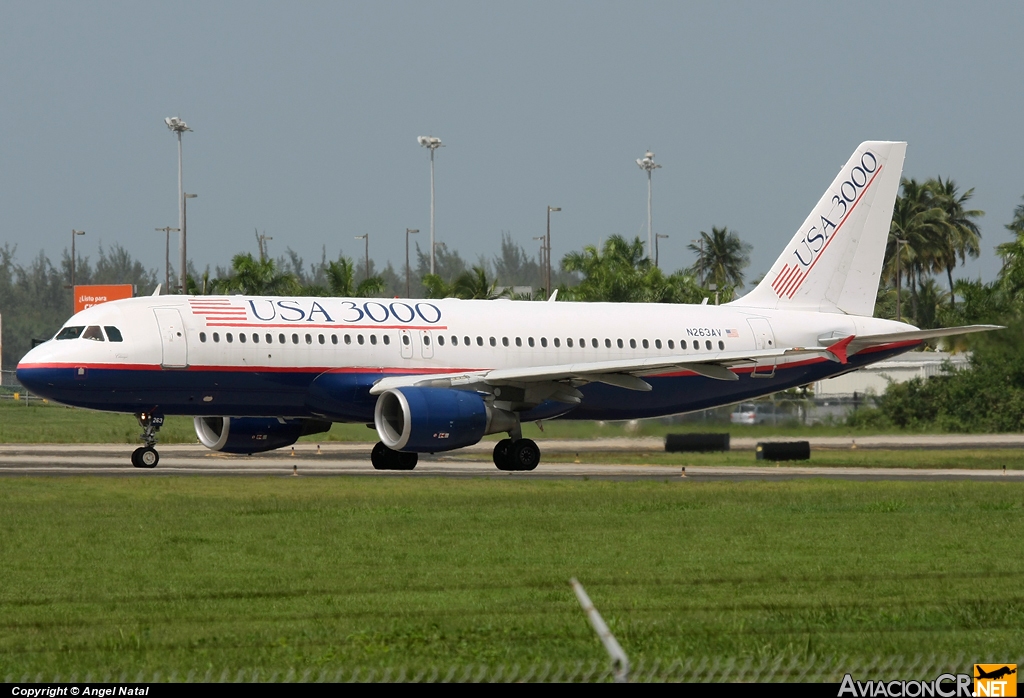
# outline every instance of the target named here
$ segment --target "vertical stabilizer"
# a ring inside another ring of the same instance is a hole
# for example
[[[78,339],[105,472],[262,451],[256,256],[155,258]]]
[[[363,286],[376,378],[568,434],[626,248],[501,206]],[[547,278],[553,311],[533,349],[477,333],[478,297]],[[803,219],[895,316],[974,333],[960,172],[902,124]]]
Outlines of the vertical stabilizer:
[[[805,310],[866,316],[872,316],[896,196],[900,185],[906,142],[868,142],[860,144],[761,283],[750,293],[730,305],[763,308]]]

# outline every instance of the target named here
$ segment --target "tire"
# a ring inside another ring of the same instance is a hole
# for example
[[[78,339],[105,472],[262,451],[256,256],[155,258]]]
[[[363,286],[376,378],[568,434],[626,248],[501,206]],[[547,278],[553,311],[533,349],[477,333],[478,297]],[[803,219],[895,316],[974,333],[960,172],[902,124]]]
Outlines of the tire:
[[[514,442],[510,448],[509,455],[510,469],[518,471],[531,471],[535,469],[539,463],[540,459],[540,452],[538,447],[533,440],[524,438]]]
[[[140,465],[139,467],[151,469],[156,467],[159,461],[159,454],[153,447],[144,447],[139,450],[137,459]]]
[[[397,465],[396,469],[410,471],[414,469],[418,462],[418,453],[412,452],[393,452],[396,457]]]
[[[132,452],[131,457],[131,462],[133,466],[137,468],[141,468],[146,467],[141,464],[139,456],[144,447],[139,447]]]
[[[494,464],[499,470],[508,471],[513,469],[509,460],[509,454],[513,441],[509,438],[500,440],[495,446],[492,455]]]
[[[378,442],[373,448],[371,452],[371,462],[375,470],[388,470],[393,469],[391,466],[391,460],[389,456],[391,452],[382,442]]]

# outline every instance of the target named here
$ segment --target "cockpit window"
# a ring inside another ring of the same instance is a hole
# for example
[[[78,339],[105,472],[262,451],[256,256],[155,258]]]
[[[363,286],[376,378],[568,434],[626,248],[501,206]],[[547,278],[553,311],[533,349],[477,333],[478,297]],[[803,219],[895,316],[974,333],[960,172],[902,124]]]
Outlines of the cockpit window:
[[[55,337],[56,340],[65,340],[78,338],[82,333],[85,328],[84,326],[69,326],[63,328]]]
[[[107,335],[108,340],[112,342],[122,342],[123,340],[122,334],[120,333],[119,329],[113,326],[104,326],[104,329]]]
[[[82,339],[88,339],[96,341],[105,341],[102,331],[99,326],[88,326],[82,335]]]

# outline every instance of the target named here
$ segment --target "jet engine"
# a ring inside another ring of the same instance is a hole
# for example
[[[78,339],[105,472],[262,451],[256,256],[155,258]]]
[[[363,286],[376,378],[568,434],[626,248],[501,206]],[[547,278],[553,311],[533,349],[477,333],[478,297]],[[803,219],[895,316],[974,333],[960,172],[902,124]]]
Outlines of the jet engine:
[[[475,444],[485,435],[513,429],[519,422],[515,413],[495,408],[478,393],[447,388],[403,387],[388,390],[380,395],[375,407],[374,424],[383,444],[396,451],[432,453],[451,450]]]
[[[325,432],[331,428],[331,422],[309,419],[249,418],[221,417],[195,417],[194,424],[196,434],[203,445],[212,450],[236,454],[248,454],[273,450],[294,444],[300,436]]]

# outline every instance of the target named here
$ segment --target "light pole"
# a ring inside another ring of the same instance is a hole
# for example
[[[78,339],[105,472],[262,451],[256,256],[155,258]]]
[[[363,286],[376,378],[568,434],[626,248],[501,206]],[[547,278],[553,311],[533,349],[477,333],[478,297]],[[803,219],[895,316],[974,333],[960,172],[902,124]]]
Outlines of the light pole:
[[[368,233],[361,236],[355,236],[354,239],[359,240],[361,239],[365,241],[365,271],[367,281],[370,277],[369,259],[368,250]]]
[[[546,262],[546,292],[549,297],[551,293],[551,231],[551,213],[561,211],[560,207],[547,206],[547,229],[545,242],[546,252],[545,258]]]
[[[648,247],[647,247],[649,255],[652,247],[652,173],[654,170],[663,167],[653,161],[655,156],[652,151],[648,150],[643,157],[635,160],[639,167],[647,172],[648,180]]]
[[[182,234],[181,236],[182,256],[181,262],[183,266],[187,259],[187,199],[197,198],[198,194],[192,194],[184,193],[183,197]],[[187,275],[183,270],[180,275],[181,283],[181,293],[187,293]]]
[[[668,239],[670,235],[664,234],[659,234],[654,237],[655,249],[655,257],[654,261],[656,269],[659,265],[659,250],[658,239]]]
[[[191,130],[184,121],[177,117],[166,117],[165,122],[169,130],[177,134],[178,146],[178,193],[179,225],[178,230],[182,233],[179,239],[179,261],[180,267],[179,276],[182,293],[186,289],[185,272],[186,259],[184,227],[185,208],[182,178],[182,133]]]
[[[691,240],[691,243],[695,243],[699,244],[699,249],[700,249],[698,262],[699,268],[699,276],[700,286],[704,287],[704,259],[703,250],[704,238],[702,233],[700,240]]]
[[[420,136],[416,139],[420,145],[429,149],[430,153],[430,185],[431,189],[430,212],[430,240],[431,244],[430,257],[430,273],[435,274],[435,255],[434,251],[435,245],[435,232],[434,221],[435,199],[434,176],[434,157],[436,149],[444,146],[440,139],[432,136]]]
[[[71,261],[71,267],[70,271],[71,275],[71,287],[73,292],[75,284],[76,249],[75,247],[76,237],[85,234],[85,231],[82,231],[73,229],[72,232]]]
[[[900,248],[901,244],[906,245],[908,240],[896,238],[896,279],[897,301],[897,322],[901,321],[901,265]]]
[[[165,232],[166,239],[165,244],[165,271],[164,294],[170,293],[169,289],[170,279],[169,252],[169,236],[170,232],[179,232],[180,229],[167,226],[169,227],[157,228],[154,230]]]
[[[409,254],[409,236],[412,234],[417,234],[421,231],[417,229],[412,229],[406,228],[406,296],[407,298],[411,297],[411,291],[410,280],[411,274]]]
[[[540,241],[539,260],[541,275],[540,281],[542,284],[547,283],[545,279],[547,266],[546,257],[546,236],[534,236],[532,239],[536,241]]]

